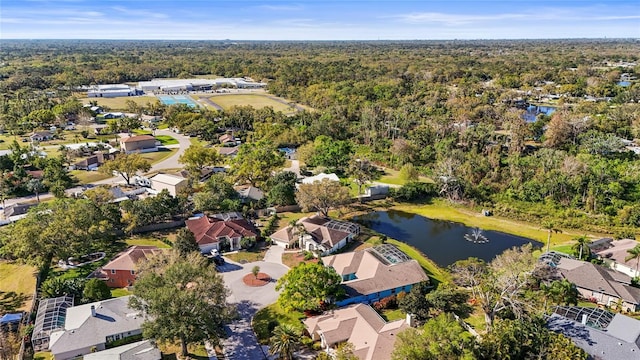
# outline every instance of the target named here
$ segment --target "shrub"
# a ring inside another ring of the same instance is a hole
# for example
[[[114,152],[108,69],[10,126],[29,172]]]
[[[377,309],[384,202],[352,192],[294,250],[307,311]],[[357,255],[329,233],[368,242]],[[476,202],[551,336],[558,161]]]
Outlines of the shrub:
[[[242,238],[240,241],[240,245],[242,249],[249,249],[255,246],[256,242],[254,238]]]
[[[304,260],[306,261],[310,260],[314,258],[314,254],[313,253],[309,251],[305,251],[304,256]]]
[[[410,182],[400,188],[396,189],[394,193],[394,198],[399,201],[410,201],[425,200],[437,195],[436,185],[431,183],[414,182]]]

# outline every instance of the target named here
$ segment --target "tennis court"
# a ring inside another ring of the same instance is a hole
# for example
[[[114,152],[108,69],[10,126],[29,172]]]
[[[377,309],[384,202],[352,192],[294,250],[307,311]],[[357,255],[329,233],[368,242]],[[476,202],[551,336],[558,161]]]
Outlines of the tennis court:
[[[164,104],[166,105],[181,104],[185,104],[191,107],[198,107],[197,103],[188,96],[182,95],[157,95],[158,99]]]

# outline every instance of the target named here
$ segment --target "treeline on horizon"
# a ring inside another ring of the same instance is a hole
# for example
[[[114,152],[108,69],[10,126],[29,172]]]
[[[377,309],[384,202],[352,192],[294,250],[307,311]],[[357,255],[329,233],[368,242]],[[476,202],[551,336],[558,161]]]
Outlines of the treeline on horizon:
[[[535,222],[552,219],[559,225],[633,236],[640,222],[640,163],[636,154],[626,151],[622,139],[640,138],[640,85],[618,86],[622,73],[637,78],[640,68],[609,66],[619,62],[639,62],[640,42],[633,40],[573,40],[394,41],[312,42],[212,41],[3,40],[0,55],[0,123],[7,131],[20,130],[22,122],[33,122],[32,112],[62,106],[75,94],[69,90],[81,85],[132,82],[162,77],[188,78],[203,75],[250,78],[268,83],[268,92],[315,109],[290,116],[263,109],[235,108],[223,116],[225,125],[238,127],[255,142],[265,138],[277,145],[297,146],[309,164],[345,172],[348,159],[358,158],[396,169],[412,167],[437,183],[439,197],[494,209],[497,214]],[[142,112],[162,112],[170,123],[182,128],[197,128],[200,136],[212,138],[218,126],[211,111],[149,104]],[[548,95],[560,96],[551,104],[558,108],[552,116],[539,115],[535,122],[527,123],[522,119],[522,103],[537,103]],[[329,144],[335,144],[332,162],[321,156]]]

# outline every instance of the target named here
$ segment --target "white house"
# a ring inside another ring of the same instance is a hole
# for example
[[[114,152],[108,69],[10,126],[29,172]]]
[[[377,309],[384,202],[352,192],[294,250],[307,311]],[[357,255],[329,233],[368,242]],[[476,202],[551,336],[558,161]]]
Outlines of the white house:
[[[145,340],[137,342],[89,354],[83,356],[83,360],[160,360],[162,357],[161,351],[148,340]]]
[[[73,307],[67,308],[64,323],[64,327],[51,333],[49,343],[49,349],[57,360],[73,359],[97,351],[105,350],[108,344],[118,340],[142,334],[141,328],[144,318],[139,313],[128,306],[130,295],[101,301]]]
[[[165,189],[168,190],[169,194],[175,197],[179,193],[188,186],[188,180],[180,176],[168,174],[159,173],[150,177],[150,187],[158,192],[160,192]]]
[[[339,180],[338,176],[334,173],[327,174],[325,173],[320,173],[320,174],[313,176],[307,177],[303,179],[302,178],[302,183],[305,184],[311,184],[317,181],[321,182],[325,179],[330,179],[328,180],[339,182]]]
[[[305,250],[324,255],[333,253],[347,245],[347,243],[360,233],[360,229],[358,225],[350,222],[341,221],[323,217],[318,215],[300,219],[295,227],[288,226],[274,233],[270,237],[274,244],[287,248],[294,246],[297,241],[299,247]]]
[[[612,269],[621,272],[631,277],[636,277],[640,276],[640,267],[639,265],[640,259],[632,259],[628,261],[625,260],[629,254],[628,251],[634,248],[635,246],[640,245],[640,242],[629,239],[621,239],[623,240],[610,241],[607,248],[606,248],[595,253]]]

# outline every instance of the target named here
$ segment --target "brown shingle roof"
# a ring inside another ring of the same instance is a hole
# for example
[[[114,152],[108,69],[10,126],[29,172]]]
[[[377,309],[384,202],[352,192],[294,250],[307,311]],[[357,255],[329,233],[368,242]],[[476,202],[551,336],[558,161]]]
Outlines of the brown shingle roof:
[[[132,136],[121,140],[121,142],[126,143],[132,143],[136,142],[152,140],[156,140],[154,136],[148,135],[139,135],[137,136]]]
[[[135,270],[136,264],[142,260],[146,260],[163,251],[155,246],[133,246],[119,254],[102,268],[105,270]]]
[[[257,231],[251,224],[244,219],[223,221],[219,219],[204,216],[200,218],[188,220],[186,222],[187,227],[193,232],[197,243],[200,245],[216,243],[223,237],[233,238],[244,237],[258,237]]]

